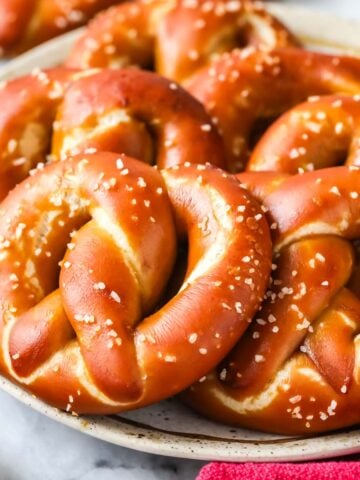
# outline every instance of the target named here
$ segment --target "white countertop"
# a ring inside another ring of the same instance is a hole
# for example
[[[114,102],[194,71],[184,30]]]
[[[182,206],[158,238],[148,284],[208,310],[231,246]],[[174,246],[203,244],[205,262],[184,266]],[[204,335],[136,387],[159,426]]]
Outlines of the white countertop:
[[[27,408],[4,393],[0,392],[0,480],[147,480],[193,480],[201,467],[202,462],[175,459],[139,453],[105,443],[65,427]],[[314,8],[337,12],[350,18],[360,18],[360,0],[284,0],[284,2],[298,4]]]

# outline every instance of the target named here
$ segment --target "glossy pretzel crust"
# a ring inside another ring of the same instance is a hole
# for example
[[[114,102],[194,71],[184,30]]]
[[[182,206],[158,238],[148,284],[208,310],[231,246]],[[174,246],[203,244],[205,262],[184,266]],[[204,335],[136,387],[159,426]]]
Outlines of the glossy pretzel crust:
[[[270,270],[271,245],[268,227],[259,205],[234,177],[212,167],[185,165],[159,171],[141,162],[115,154],[98,153],[74,158],[45,167],[16,187],[2,203],[0,229],[1,240],[0,263],[0,282],[2,294],[2,319],[0,323],[0,372],[49,403],[75,413],[110,413],[146,405],[177,393],[208,372],[230,351],[254,314],[265,291]],[[188,269],[180,290],[165,304],[158,306],[174,262],[177,242],[186,238],[189,244]],[[249,262],[241,261],[247,255]]]
[[[119,2],[115,0],[2,0],[0,3],[0,51],[2,55],[11,56],[21,53],[51,38],[66,32],[84,24],[99,11]]]
[[[272,228],[275,254],[272,279],[261,308],[247,331],[228,358],[217,371],[207,376],[206,380],[191,387],[185,398],[195,409],[219,421],[266,431],[290,434],[306,434],[327,431],[359,423],[360,380],[359,365],[360,301],[348,283],[354,267],[354,254],[349,240],[359,239],[360,191],[360,171],[355,167],[334,167],[291,177],[280,173],[243,173],[238,177],[263,204],[268,211],[268,220]]]
[[[102,13],[91,22],[73,49],[67,61],[67,66],[79,68],[108,67],[116,68],[134,64],[144,68],[153,68],[159,73],[182,84],[200,68],[208,64],[221,53],[248,46],[268,48],[300,45],[293,35],[275,18],[260,6],[258,2],[222,0],[137,0],[114,7]]]
[[[78,71],[61,68],[45,71],[35,71],[30,75],[16,79],[4,85],[0,91],[0,149],[1,153],[0,180],[0,198],[4,198],[9,190],[28,175],[29,171],[37,165],[44,165],[46,160],[55,161],[63,159],[68,155],[88,151],[104,150],[132,155],[148,163],[164,167],[188,162],[197,163],[210,163],[221,167],[225,163],[222,141],[201,104],[175,83],[165,79],[153,73],[132,69],[125,69],[121,71],[101,70]]]

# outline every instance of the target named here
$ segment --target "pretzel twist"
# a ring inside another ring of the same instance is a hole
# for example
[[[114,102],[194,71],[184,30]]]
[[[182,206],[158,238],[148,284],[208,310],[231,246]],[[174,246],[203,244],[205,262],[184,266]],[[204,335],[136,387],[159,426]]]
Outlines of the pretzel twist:
[[[0,1],[0,48],[3,55],[11,56],[20,53],[33,47],[51,38],[84,24],[99,11],[112,5],[119,2],[114,0],[5,0]]]
[[[257,139],[258,133],[265,125],[290,108],[305,100],[310,96],[337,93],[357,94],[360,90],[360,62],[358,58],[334,56],[305,51],[300,49],[284,48],[269,52],[251,49],[236,51],[223,55],[209,66],[198,72],[187,84],[187,89],[202,102],[224,138],[228,161],[228,168],[234,171],[244,170],[253,144]]]
[[[178,85],[152,73],[133,69],[118,71],[79,71],[63,69],[36,71],[31,75],[11,81],[0,90],[0,146],[1,156],[0,179],[0,199],[4,197],[13,186],[27,176],[30,169],[44,162],[48,153],[51,160],[63,159],[69,154],[79,153],[89,148],[128,154],[150,163],[157,163],[161,168],[190,161],[194,163],[211,163],[220,166],[224,164],[222,142],[202,106]]]
[[[183,83],[198,69],[209,63],[212,59],[221,53],[249,45],[269,48],[298,45],[297,41],[283,25],[256,3],[245,1],[214,0],[210,2],[199,0],[189,2],[185,0],[138,0],[112,8],[96,17],[89,25],[84,34],[76,44],[66,63],[69,66],[78,68],[101,67],[122,67],[126,65],[135,64],[145,68],[155,67],[156,72]]]
[[[360,300],[347,287],[354,263],[353,251],[349,241],[360,236],[358,217],[360,213],[359,187],[360,171],[353,167],[334,167],[291,177],[277,173],[245,173],[238,176],[256,197],[263,201],[273,233],[275,254],[273,277],[261,308],[247,331],[228,358],[217,371],[210,374],[205,382],[194,385],[187,395],[187,401],[196,409],[217,420],[267,431],[289,434],[306,434],[331,430],[355,424],[360,421],[359,403],[360,397],[359,353],[360,343]]]
[[[233,346],[254,314],[265,291],[270,270],[271,245],[268,227],[258,204],[235,178],[209,166],[180,166],[158,172],[144,163],[111,153],[97,153],[73,158],[47,166],[16,187],[2,203],[0,228],[1,248],[0,282],[2,294],[0,332],[0,369],[2,373],[52,405],[79,413],[108,413],[143,406],[179,392],[216,365]],[[189,246],[188,269],[180,290],[164,305],[161,298],[175,259],[177,236],[180,242],[187,237]],[[238,205],[247,210],[244,221],[239,222]],[[247,254],[252,261],[244,265],[240,259]]]
[[[340,164],[359,166],[360,162],[359,155],[360,96],[356,95],[353,97],[338,95],[313,97],[308,101],[295,107],[281,116],[278,120],[274,122],[261,138],[251,155],[246,168],[250,171],[271,171],[292,174],[315,170]],[[353,241],[356,259],[349,285],[350,289],[359,296],[360,292],[360,241]]]

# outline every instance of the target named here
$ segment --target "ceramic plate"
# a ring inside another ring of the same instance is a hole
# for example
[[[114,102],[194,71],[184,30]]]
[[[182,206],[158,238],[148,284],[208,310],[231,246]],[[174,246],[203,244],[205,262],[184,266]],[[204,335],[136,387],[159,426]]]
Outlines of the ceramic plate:
[[[0,388],[34,409],[70,427],[112,443],[147,452],[178,457],[208,460],[247,461],[294,461],[324,458],[360,452],[360,429],[354,429],[311,437],[288,437],[272,435],[240,429],[230,428],[207,420],[196,415],[176,400],[169,400],[154,406],[117,416],[99,417],[75,417],[48,406],[0,377]],[[318,13],[297,7],[274,4],[267,7],[291,28],[310,47],[360,54],[360,24],[342,19],[329,14]],[[0,81],[29,72],[36,67],[51,67],[61,62],[66,56],[69,49],[81,31],[77,30],[37,48],[2,67],[0,71]]]

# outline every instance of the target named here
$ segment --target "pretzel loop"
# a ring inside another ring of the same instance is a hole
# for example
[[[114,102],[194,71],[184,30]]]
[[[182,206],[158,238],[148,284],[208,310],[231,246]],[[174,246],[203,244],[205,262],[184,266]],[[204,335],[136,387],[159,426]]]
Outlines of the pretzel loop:
[[[254,143],[258,140],[259,135],[269,123],[292,107],[305,100],[310,96],[336,93],[357,94],[359,90],[360,60],[352,57],[340,57],[290,48],[275,49],[270,52],[248,48],[244,51],[235,50],[230,53],[222,55],[209,66],[197,72],[187,84],[187,89],[203,104],[217,126],[224,139],[227,155],[227,166],[232,171],[245,170]],[[307,72],[299,77],[299,71]],[[262,169],[261,164],[257,170]],[[284,143],[288,144],[287,138]]]
[[[0,145],[1,155],[0,180],[0,198],[2,199],[14,185],[25,178],[31,169],[47,160],[54,161],[64,159],[66,155],[98,150],[124,153],[154,164],[165,167],[190,161],[194,163],[210,163],[220,166],[224,165],[224,158],[222,141],[202,106],[179,86],[152,73],[135,70],[109,71],[88,70],[84,72],[64,69],[55,69],[47,71],[35,71],[30,75],[11,81],[0,90]]]
[[[343,163],[356,166],[360,164],[359,154],[360,114],[360,96],[331,95],[324,97],[315,98],[292,109],[274,122],[261,139],[252,153],[247,169],[253,171],[275,171],[293,174],[300,172],[329,167]]]
[[[13,56],[31,48],[51,38],[66,32],[84,24],[99,11],[110,6],[115,3],[115,0],[41,0],[3,0],[0,4],[0,44],[1,54],[8,56]]]
[[[132,69],[117,71],[106,70],[81,79],[69,87],[59,108],[56,123],[56,128],[53,139],[56,157],[61,158],[87,147],[120,152],[133,155],[150,163],[155,163],[162,168],[184,163],[190,160],[195,163],[210,163],[219,166],[223,165],[222,143],[216,131],[201,105],[176,84],[149,72],[142,72]],[[129,129],[134,131],[133,138],[129,138]],[[139,148],[143,149],[144,153],[139,152]],[[147,149],[142,145],[148,145]]]
[[[200,68],[208,64],[214,57],[226,51],[251,45],[268,49],[298,44],[298,42],[282,24],[257,4],[248,1],[230,2],[216,0],[211,3],[203,2],[194,3],[181,0],[139,0],[114,7],[100,14],[90,23],[82,36],[75,45],[66,62],[66,66],[80,68],[106,67],[117,68],[133,64],[146,68],[154,67],[158,73],[181,83],[185,82]]]

